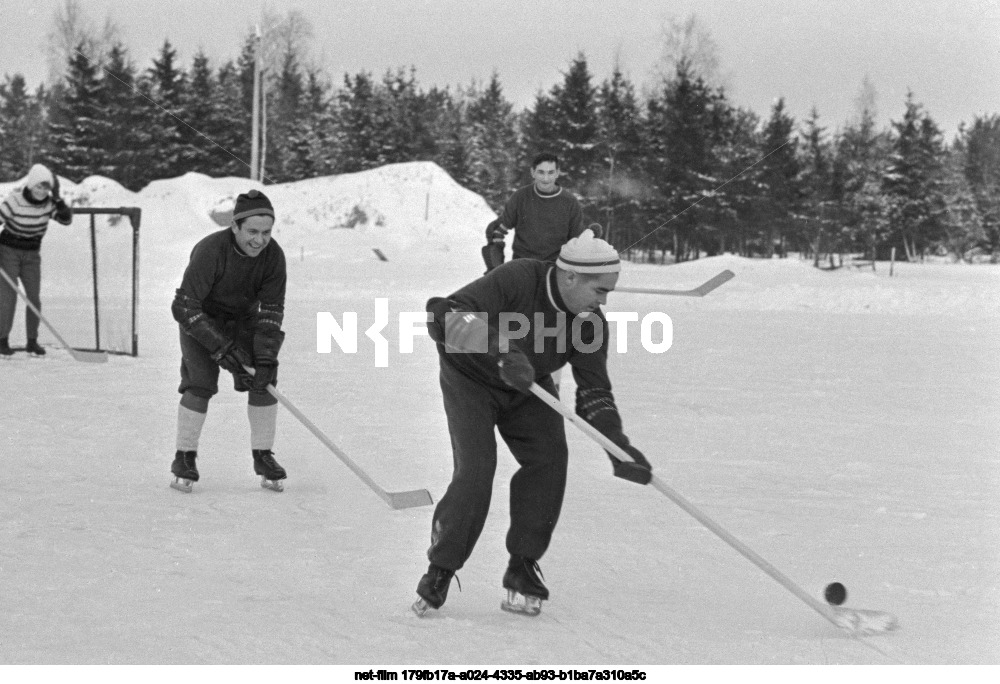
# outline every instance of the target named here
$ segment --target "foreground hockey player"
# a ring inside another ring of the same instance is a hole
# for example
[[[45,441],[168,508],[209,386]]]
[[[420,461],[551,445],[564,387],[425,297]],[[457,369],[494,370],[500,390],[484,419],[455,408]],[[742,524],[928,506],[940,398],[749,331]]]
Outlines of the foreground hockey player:
[[[498,430],[520,466],[510,482],[510,527],[505,541],[511,559],[501,582],[508,593],[502,608],[535,616],[549,596],[537,563],[548,547],[560,512],[566,483],[568,453],[563,418],[530,392],[533,381],[554,394],[551,372],[570,363],[577,385],[576,412],[627,452],[636,462],[623,462],[611,457],[614,475],[646,485],[652,476],[649,463],[624,435],[607,372],[608,329],[600,307],[616,284],[620,267],[617,251],[588,231],[564,245],[555,264],[532,259],[519,259],[500,266],[447,298],[431,298],[426,309],[434,316],[427,329],[438,345],[441,386],[453,451],[454,472],[451,483],[434,511],[427,573],[419,581],[414,611],[420,615],[445,603],[451,579],[469,558],[483,528],[490,505],[497,455],[494,429]]]
[[[270,238],[275,215],[270,201],[263,193],[253,190],[237,196],[231,226],[207,236],[196,244],[172,305],[172,314],[180,325],[181,376],[175,459],[170,468],[176,479],[170,486],[188,492],[199,477],[196,462],[199,439],[211,397],[217,393],[220,367],[232,373],[235,391],[248,393],[248,411],[254,472],[262,477],[262,486],[282,492],[286,472],[275,460],[273,450],[278,402],[265,388],[276,381],[278,354],[285,335],[281,330],[286,286],[286,264],[283,250]],[[253,367],[253,376],[244,368]]]
[[[583,214],[579,200],[557,183],[560,174],[558,157],[550,153],[541,153],[534,158],[531,165],[532,184],[516,190],[507,201],[499,218],[489,224],[486,230],[487,244],[483,249],[483,256],[488,271],[504,262],[505,237],[510,230],[515,231],[511,250],[513,259],[528,258],[554,262],[563,244],[583,232]]]

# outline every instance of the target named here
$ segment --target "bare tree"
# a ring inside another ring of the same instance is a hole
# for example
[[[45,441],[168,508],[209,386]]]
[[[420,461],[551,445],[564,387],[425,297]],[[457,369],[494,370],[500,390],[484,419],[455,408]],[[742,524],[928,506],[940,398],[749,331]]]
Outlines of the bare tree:
[[[863,78],[857,94],[854,100],[854,109],[853,118],[850,122],[851,124],[858,125],[865,121],[876,122],[878,113],[877,103],[878,99],[878,94],[874,84],[869,75],[867,73]]]
[[[91,18],[87,16],[79,0],[63,0],[62,5],[58,7],[53,15],[51,27],[47,37],[48,84],[51,88],[61,80],[66,70],[68,62],[78,49],[89,59],[99,64],[112,45],[122,41],[122,33],[119,27],[107,16],[102,27],[98,30]]]
[[[722,86],[730,79],[721,73],[718,46],[708,30],[694,13],[682,20],[675,17],[666,18],[661,25],[661,33],[663,46],[660,58],[654,68],[654,73],[658,80],[672,80],[676,74],[678,64],[683,61],[690,67],[689,72],[694,77],[701,77],[709,86]]]

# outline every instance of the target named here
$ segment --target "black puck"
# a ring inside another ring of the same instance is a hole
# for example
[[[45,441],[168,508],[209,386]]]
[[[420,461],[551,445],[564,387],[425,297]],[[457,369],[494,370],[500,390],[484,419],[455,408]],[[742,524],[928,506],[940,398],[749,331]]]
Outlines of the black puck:
[[[825,600],[831,605],[838,606],[845,602],[847,595],[847,591],[843,584],[835,582],[826,586],[824,593]]]

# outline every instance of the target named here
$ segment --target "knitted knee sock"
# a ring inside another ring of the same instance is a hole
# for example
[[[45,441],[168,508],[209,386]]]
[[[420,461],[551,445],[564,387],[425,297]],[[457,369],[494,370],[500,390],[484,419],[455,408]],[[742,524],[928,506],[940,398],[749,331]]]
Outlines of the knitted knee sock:
[[[197,451],[200,436],[207,414],[207,401],[204,412],[187,407],[183,400],[178,407],[176,449],[182,451]]]
[[[278,409],[277,403],[266,406],[260,406],[248,404],[247,409],[250,424],[251,440],[251,449],[255,450],[262,449],[269,450],[273,448],[276,430],[276,420]]]

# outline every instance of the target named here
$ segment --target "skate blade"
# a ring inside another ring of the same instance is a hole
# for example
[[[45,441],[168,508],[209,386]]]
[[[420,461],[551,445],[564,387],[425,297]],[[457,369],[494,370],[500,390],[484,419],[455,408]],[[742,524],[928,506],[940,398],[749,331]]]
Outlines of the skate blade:
[[[501,603],[501,609],[508,612],[534,617],[540,614],[542,601],[540,598],[533,596],[527,596],[513,590],[507,590],[507,596]]]
[[[193,481],[189,480],[182,480],[179,478],[175,478],[170,484],[171,488],[187,493],[191,493],[193,489]]]
[[[262,476],[261,479],[261,486],[262,488],[277,492],[283,492],[284,488],[283,481],[279,480],[276,481],[267,479]]]
[[[411,606],[411,610],[419,617],[424,617],[428,611],[432,607],[422,598],[418,598]]]

